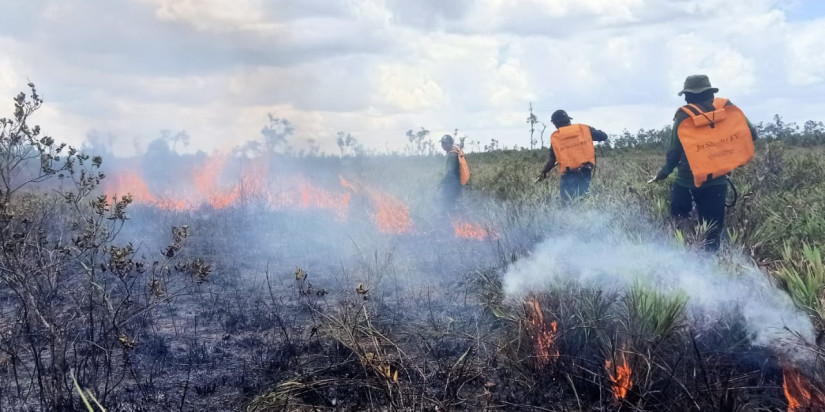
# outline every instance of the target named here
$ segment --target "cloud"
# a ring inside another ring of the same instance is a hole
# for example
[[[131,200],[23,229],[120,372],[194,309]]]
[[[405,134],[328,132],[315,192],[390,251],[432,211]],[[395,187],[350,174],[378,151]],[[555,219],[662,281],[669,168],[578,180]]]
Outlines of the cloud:
[[[539,119],[545,121],[553,109],[564,108],[582,122],[593,123],[609,133],[664,126],[682,101],[676,95],[686,75],[703,72],[754,121],[767,120],[776,112],[798,123],[825,113],[820,97],[825,91],[825,63],[822,56],[825,20],[819,9],[817,16],[800,19],[796,2],[769,0],[634,0],[622,2],[603,0],[462,0],[453,2],[382,0],[272,0],[206,1],[138,0],[119,2],[91,0],[69,4],[55,0],[20,1],[0,17],[0,91],[11,97],[31,79],[47,99],[42,121],[45,130],[57,130],[67,140],[81,139],[92,129],[111,134],[123,152],[133,150],[132,140],[150,141],[160,129],[187,130],[193,139],[189,150],[225,147],[257,136],[269,113],[288,118],[298,126],[298,139],[316,139],[328,152],[336,152],[335,132],[347,131],[372,148],[401,147],[405,130],[427,127],[436,134],[457,128],[486,143],[494,137],[506,145],[527,144],[526,111],[531,102]]]
[[[423,28],[447,27],[451,24],[461,21],[471,9],[473,4],[472,0],[455,0],[451,1],[431,0],[421,0],[412,2],[404,0],[387,0],[387,9],[391,12],[394,22],[401,24],[415,26]]]
[[[262,21],[263,15],[262,10],[252,0],[237,0],[230,2],[215,0],[144,0],[156,7],[155,16],[162,21],[183,22],[201,31],[209,31],[228,32],[240,30],[251,30],[262,29],[268,26]]]
[[[686,76],[695,73],[707,73],[711,76],[713,84],[729,93],[740,94],[749,92],[755,84],[756,79],[754,74],[755,64],[730,45],[719,45],[711,48],[707,47],[708,39],[702,37],[695,34],[678,36],[669,43],[669,49],[671,53],[671,69],[669,77],[672,84],[676,85],[683,81]]]
[[[413,111],[438,108],[444,104],[444,93],[434,78],[433,74],[428,71],[426,67],[422,67],[405,64],[389,64],[379,66],[380,90],[382,102],[392,110]]]
[[[825,35],[825,17],[811,21],[800,23],[787,34],[788,50],[788,82],[793,85],[803,85],[822,84],[825,79]]]

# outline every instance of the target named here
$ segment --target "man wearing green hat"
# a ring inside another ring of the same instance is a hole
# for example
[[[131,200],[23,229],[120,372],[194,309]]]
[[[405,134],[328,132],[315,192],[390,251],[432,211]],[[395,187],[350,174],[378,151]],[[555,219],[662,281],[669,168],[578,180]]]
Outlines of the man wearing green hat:
[[[708,75],[691,75],[686,78],[683,89],[677,94],[684,97],[687,104],[676,111],[671,135],[667,143],[666,163],[650,183],[666,179],[674,169],[678,168],[677,176],[671,190],[670,215],[681,222],[688,217],[695,203],[699,219],[710,224],[704,248],[715,253],[719,247],[724,224],[729,172],[748,161],[753,155],[753,142],[757,137],[756,130],[740,109],[726,99],[714,98],[719,88],[712,87]],[[695,176],[692,167],[703,171]]]

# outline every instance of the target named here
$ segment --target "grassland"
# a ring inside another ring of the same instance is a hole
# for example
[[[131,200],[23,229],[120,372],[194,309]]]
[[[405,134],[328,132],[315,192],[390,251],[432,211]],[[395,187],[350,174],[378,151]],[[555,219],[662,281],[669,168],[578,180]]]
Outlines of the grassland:
[[[251,195],[226,208],[207,205],[173,211],[129,197],[101,198],[100,160],[58,145],[23,125],[40,102],[19,97],[20,115],[3,127],[0,280],[0,410],[85,410],[75,382],[109,411],[194,410],[397,410],[401,411],[476,410],[572,411],[587,410],[817,410],[822,407],[825,276],[821,252],[825,238],[822,149],[815,140],[786,136],[759,143],[755,160],[732,176],[740,197],[729,211],[725,245],[717,257],[701,253],[702,225],[678,226],[668,220],[668,183],[646,184],[664,159],[650,132],[640,144],[601,148],[590,197],[569,209],[558,205],[558,177],[533,183],[547,156],[542,150],[498,150],[468,155],[473,175],[459,210],[451,217],[438,213],[436,186],[444,167],[441,156],[379,156],[335,158],[280,158],[266,177],[272,182],[306,180],[332,194],[333,206],[273,208]],[[385,199],[402,204],[410,224],[380,226]],[[483,229],[480,238],[458,236],[453,226],[458,219]],[[313,195],[295,192],[306,203]]]

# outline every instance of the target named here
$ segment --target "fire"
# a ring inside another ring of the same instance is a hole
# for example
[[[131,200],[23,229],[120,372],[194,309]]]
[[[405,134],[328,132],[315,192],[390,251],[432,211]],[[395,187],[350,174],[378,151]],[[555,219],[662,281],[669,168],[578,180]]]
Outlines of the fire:
[[[155,196],[137,171],[128,170],[108,177],[104,182],[106,183],[104,191],[109,198],[119,195],[132,194],[134,201],[139,204],[146,204],[153,205],[162,209],[171,210],[185,210],[190,207],[185,200]]]
[[[396,234],[411,233],[414,224],[407,205],[390,194],[363,184],[356,184],[339,175],[340,187],[336,188],[321,187],[308,177],[299,174],[279,180],[268,179],[266,162],[252,161],[241,174],[235,177],[236,183],[232,184],[227,176],[226,167],[230,157],[224,154],[216,154],[207,158],[190,172],[179,175],[184,180],[176,181],[175,193],[155,193],[142,177],[137,164],[120,163],[121,169],[112,171],[104,183],[107,196],[131,193],[136,204],[150,205],[161,209],[179,211],[196,209],[206,204],[215,209],[228,208],[250,200],[257,201],[273,210],[324,210],[333,212],[339,220],[347,219],[351,197],[360,192],[366,195],[372,202],[372,213],[378,232]],[[468,227],[468,231],[478,230]]]
[[[785,367],[783,370],[783,387],[785,395],[788,401],[788,412],[796,412],[825,410],[825,395],[817,389],[809,382],[796,370],[790,367]]]
[[[398,234],[411,232],[413,222],[410,217],[408,208],[403,202],[388,194],[374,190],[369,190],[369,194],[375,209],[374,217],[379,231],[383,233],[391,233]]]
[[[242,178],[240,182],[229,190],[219,187],[220,178],[228,159],[227,155],[218,153],[213,156],[201,167],[195,169],[192,175],[192,185],[200,199],[198,203],[207,203],[215,209],[221,209],[229,207],[236,203],[240,195],[243,188],[243,184],[246,177]]]
[[[108,197],[116,195],[124,195],[131,192],[135,202],[144,203],[152,203],[157,200],[150,190],[138,171],[127,170],[127,171],[110,176],[105,179],[105,191]]]
[[[241,186],[239,185],[232,189],[229,193],[223,194],[219,194],[211,196],[208,200],[208,202],[213,208],[217,209],[221,209],[226,208],[234,204],[238,198],[240,194],[240,190]]]
[[[401,234],[410,232],[413,226],[413,222],[409,214],[409,210],[406,204],[389,194],[380,191],[374,188],[366,187],[364,191],[368,194],[375,209],[373,215],[376,224],[380,232],[385,233]],[[359,187],[364,187],[363,183],[356,186],[356,184],[339,175],[340,185],[352,192],[357,192]],[[349,192],[346,197],[349,199]]]
[[[616,400],[622,400],[626,397],[628,390],[632,388],[633,384],[632,377],[632,371],[628,364],[624,351],[621,351],[620,359],[616,359],[621,362],[614,367],[613,366],[613,362],[608,359],[605,364],[606,370],[612,384],[612,389]]]
[[[342,176],[339,175],[339,178],[341,186],[346,188],[352,191],[355,191],[355,186],[350,182]]]
[[[491,231],[479,225],[467,222],[454,221],[453,226],[456,237],[479,240],[480,241],[486,238],[496,238],[499,236],[493,231]]]
[[[300,183],[300,191],[303,208],[315,208],[335,211],[339,217],[344,217],[348,207],[351,194],[347,193],[341,195],[337,195],[319,187],[315,187],[307,182]]]
[[[557,335],[557,322],[553,321],[548,324],[544,321],[543,314],[538,301],[535,299],[530,299],[527,303],[529,309],[527,318],[536,337],[534,346],[537,359],[540,366],[546,365],[559,356],[559,352],[554,343]]]
[[[200,167],[195,169],[192,174],[192,182],[195,190],[203,197],[211,197],[221,192],[216,186],[221,173],[227,161],[227,156],[222,154],[216,154]]]

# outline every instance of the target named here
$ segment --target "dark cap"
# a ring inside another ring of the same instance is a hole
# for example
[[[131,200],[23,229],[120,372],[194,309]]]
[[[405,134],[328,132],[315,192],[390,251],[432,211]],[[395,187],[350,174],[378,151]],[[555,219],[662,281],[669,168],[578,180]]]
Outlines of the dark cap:
[[[446,134],[440,139],[441,143],[443,143],[448,142],[452,144],[454,141],[453,137],[451,135],[447,134]]]
[[[564,110],[557,110],[551,114],[551,122],[555,124],[564,123],[572,119]]]

